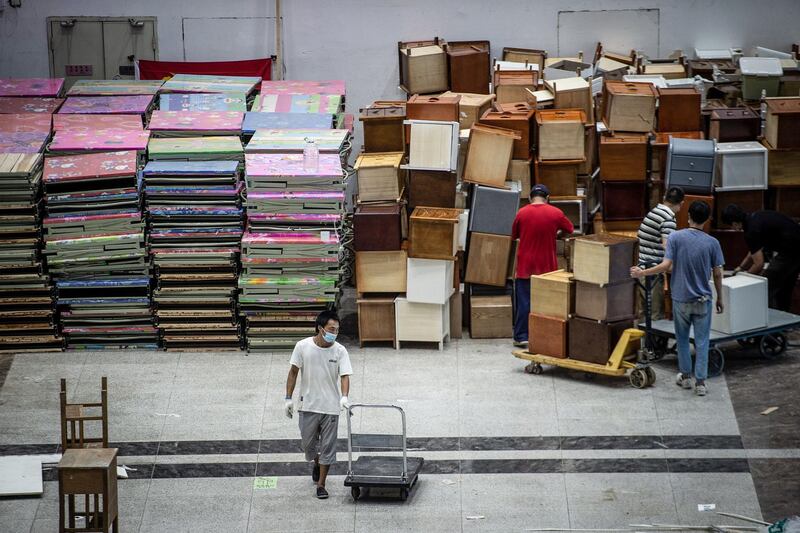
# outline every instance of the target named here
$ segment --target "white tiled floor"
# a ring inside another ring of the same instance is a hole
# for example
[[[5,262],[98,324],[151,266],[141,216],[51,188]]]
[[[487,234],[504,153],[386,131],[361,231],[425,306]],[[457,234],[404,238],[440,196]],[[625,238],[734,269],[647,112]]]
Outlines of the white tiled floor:
[[[618,473],[457,474],[424,475],[408,502],[374,498],[354,504],[341,476],[329,477],[330,500],[316,501],[309,477],[279,477],[276,489],[254,490],[251,477],[120,480],[122,531],[158,532],[171,531],[350,531],[520,531],[533,527],[618,528],[637,523],[720,524],[718,516],[697,511],[697,503],[716,503],[716,508],[761,517],[750,473]],[[739,435],[724,377],[711,379],[709,396],[699,399],[673,385],[673,362],[659,363],[656,387],[643,390],[632,389],[625,379],[593,378],[553,368],[538,376],[523,374],[524,363],[512,357],[507,341],[452,341],[442,353],[434,350],[349,347],[355,370],[350,398],[355,402],[400,404],[406,411],[410,437],[573,436],[620,435]],[[57,443],[59,377],[67,377],[71,396],[90,400],[98,395],[100,376],[108,376],[112,441],[173,441],[299,438],[296,420],[285,419],[281,408],[289,354],[212,354],[114,351],[17,356],[0,395],[0,444]],[[53,531],[57,525],[56,484],[48,481],[42,499],[0,500],[0,532]],[[579,450],[450,451],[423,454],[429,459],[564,459],[666,458],[664,450]],[[256,462],[258,454],[225,456],[203,455],[131,458],[131,463]],[[386,431],[398,429],[396,413],[360,412],[352,421],[359,431]],[[298,449],[288,454],[262,454],[260,461],[299,461]],[[742,457],[743,451],[734,455],[702,450],[702,457]],[[670,457],[693,458],[694,450],[670,450]],[[341,417],[340,436],[345,435],[345,417]]]

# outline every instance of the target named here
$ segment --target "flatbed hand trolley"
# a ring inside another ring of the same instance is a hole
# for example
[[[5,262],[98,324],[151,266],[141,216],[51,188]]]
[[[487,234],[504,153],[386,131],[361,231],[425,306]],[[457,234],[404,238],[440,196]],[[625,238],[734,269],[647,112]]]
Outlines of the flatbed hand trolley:
[[[423,457],[407,457],[407,442],[406,417],[403,409],[397,405],[379,404],[353,404],[347,409],[348,455],[348,467],[344,485],[351,488],[351,494],[354,500],[358,500],[362,494],[362,488],[398,489],[401,500],[405,501],[416,483],[424,461]],[[387,409],[399,411],[402,423],[402,434],[356,434],[352,432],[351,417],[355,408],[367,410]],[[392,451],[402,452],[402,456],[361,456],[353,463],[353,450],[360,452]]]
[[[724,353],[718,345],[735,341],[743,348],[758,348],[761,355],[766,358],[771,359],[781,356],[786,350],[788,344],[784,332],[800,327],[800,316],[775,309],[768,309],[767,327],[731,334],[723,333],[711,330],[709,342],[708,374],[711,378],[720,375],[724,369],[725,359]],[[655,336],[660,337],[661,342],[655,342],[662,357],[665,352],[668,340],[675,338],[674,322],[670,320],[659,320],[652,323],[652,331]],[[693,329],[690,334],[690,341],[694,343]]]
[[[520,359],[531,361],[525,368],[526,373],[539,374],[543,372],[542,364],[550,365],[585,372],[591,374],[598,374],[610,376],[624,376],[630,369],[629,379],[631,386],[640,389],[655,384],[656,374],[647,362],[634,362],[626,360],[626,357],[638,353],[642,337],[646,334],[638,329],[630,328],[625,330],[616,345],[606,364],[591,363],[567,358],[558,358],[550,356],[532,353],[522,350],[512,352],[514,356]]]

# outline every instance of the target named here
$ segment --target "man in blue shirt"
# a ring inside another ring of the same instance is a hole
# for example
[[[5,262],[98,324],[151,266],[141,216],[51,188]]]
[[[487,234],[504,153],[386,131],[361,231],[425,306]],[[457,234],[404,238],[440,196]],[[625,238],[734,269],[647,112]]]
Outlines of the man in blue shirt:
[[[659,265],[646,269],[631,267],[631,276],[635,278],[663,273],[672,270],[671,283],[671,295],[673,303],[673,313],[680,371],[675,382],[683,388],[690,389],[692,368],[690,345],[690,327],[694,328],[694,341],[696,356],[694,372],[696,394],[703,397],[707,391],[705,381],[707,377],[709,339],[712,314],[712,292],[709,280],[712,274],[717,295],[716,308],[717,313],[722,313],[724,308],[722,297],[722,268],[724,260],[719,241],[703,232],[702,227],[710,215],[710,207],[702,201],[694,201],[688,209],[689,228],[672,233],[668,238],[664,259]]]

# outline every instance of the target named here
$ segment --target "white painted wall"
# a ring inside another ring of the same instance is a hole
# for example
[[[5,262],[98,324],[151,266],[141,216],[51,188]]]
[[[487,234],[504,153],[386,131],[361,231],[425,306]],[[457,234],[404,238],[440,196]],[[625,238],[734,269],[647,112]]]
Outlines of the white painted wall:
[[[487,39],[492,42],[493,55],[500,55],[503,46],[546,48],[555,56],[559,53],[558,11],[579,10],[659,9],[658,50],[646,50],[652,54],[666,55],[678,47],[690,52],[694,47],[763,46],[784,50],[795,40],[799,40],[800,0],[757,1],[753,0],[283,0],[286,78],[301,79],[346,79],[348,92],[348,110],[354,111],[375,99],[402,96],[397,89],[397,41],[429,38],[437,35],[452,40]],[[274,0],[24,0],[21,9],[9,8],[5,0],[0,0],[5,9],[0,14],[0,77],[49,75],[45,18],[51,16],[156,16],[160,59],[181,61],[184,57],[182,22],[184,17],[274,17]],[[224,36],[209,33],[209,49],[223,50],[232,41]],[[586,31],[602,35],[605,26],[598,24]],[[575,36],[562,36],[561,40],[575,42]],[[640,43],[629,42],[627,48],[638,47]],[[560,50],[564,56],[576,50]],[[635,35],[638,28],[630,28],[630,34]],[[190,58],[198,59],[195,49]]]

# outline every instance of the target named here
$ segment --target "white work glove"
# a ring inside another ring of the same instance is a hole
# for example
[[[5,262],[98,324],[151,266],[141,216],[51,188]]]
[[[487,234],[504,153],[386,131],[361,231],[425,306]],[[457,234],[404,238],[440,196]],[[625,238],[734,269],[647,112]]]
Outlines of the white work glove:
[[[291,419],[293,418],[294,408],[294,404],[292,399],[285,399],[284,409],[285,415],[287,418]]]
[[[346,410],[350,407],[350,403],[348,397],[346,396],[342,396],[340,400],[340,406],[341,410]]]

